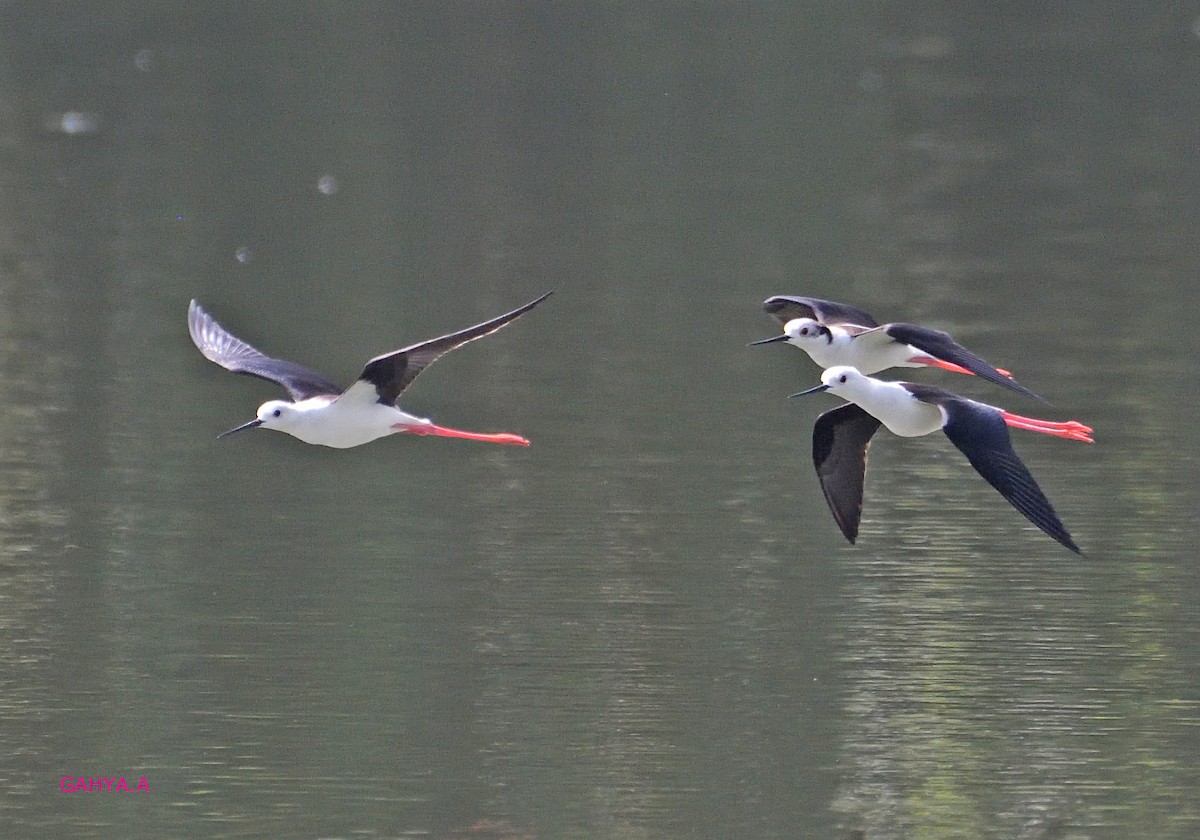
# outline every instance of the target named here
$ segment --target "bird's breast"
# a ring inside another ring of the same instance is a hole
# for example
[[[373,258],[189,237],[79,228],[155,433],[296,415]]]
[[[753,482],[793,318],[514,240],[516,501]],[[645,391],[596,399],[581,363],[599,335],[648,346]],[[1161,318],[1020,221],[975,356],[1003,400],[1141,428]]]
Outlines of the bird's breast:
[[[317,406],[303,414],[291,428],[285,430],[306,443],[337,448],[349,448],[361,445],[396,432],[395,425],[413,418],[393,406],[376,403],[352,403],[342,404],[335,400],[323,406]]]
[[[945,421],[942,411],[938,406],[920,401],[901,388],[889,389],[862,396],[862,401],[856,400],[862,408],[875,417],[894,434],[904,437],[915,437],[929,434],[942,428]]]
[[[894,413],[886,419],[882,421],[887,428],[896,435],[906,437],[914,437],[926,435],[941,429],[944,424],[944,418],[940,409],[936,406],[921,402],[915,399],[902,411]]]

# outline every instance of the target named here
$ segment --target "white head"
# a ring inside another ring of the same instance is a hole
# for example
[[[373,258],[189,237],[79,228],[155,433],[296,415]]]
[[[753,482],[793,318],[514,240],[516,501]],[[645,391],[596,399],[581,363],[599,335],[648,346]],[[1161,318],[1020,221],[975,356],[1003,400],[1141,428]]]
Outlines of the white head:
[[[822,382],[830,392],[844,396],[851,394],[862,389],[869,384],[870,378],[851,366],[835,366],[825,370],[822,374]]]
[[[783,333],[769,338],[751,342],[751,346],[781,342],[787,342],[804,349],[811,354],[809,347],[821,341],[830,342],[832,337],[829,329],[811,318],[796,318],[785,323],[783,327]]]
[[[784,332],[787,336],[789,342],[799,346],[815,343],[819,341],[829,342],[831,334],[828,328],[811,318],[798,318],[788,321],[783,328]]]
[[[825,370],[821,375],[822,384],[790,396],[800,396],[827,391],[852,401],[854,395],[860,394],[869,387],[874,380],[862,373],[852,366],[834,366]]]
[[[287,431],[288,427],[292,424],[299,412],[294,403],[283,400],[272,400],[261,405],[258,410],[256,419],[222,433],[219,437],[224,437],[240,431],[259,428]]]

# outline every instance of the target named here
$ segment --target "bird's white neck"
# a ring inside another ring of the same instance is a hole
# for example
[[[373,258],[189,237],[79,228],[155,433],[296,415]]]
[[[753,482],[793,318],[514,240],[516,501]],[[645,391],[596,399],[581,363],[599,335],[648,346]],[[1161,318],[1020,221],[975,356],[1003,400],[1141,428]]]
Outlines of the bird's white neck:
[[[812,321],[812,332],[806,333],[791,331],[787,342],[807,353],[813,361],[823,368],[827,368],[839,363],[846,358],[845,348],[849,345],[850,336],[837,328],[831,328],[829,332],[816,332],[818,325]]]

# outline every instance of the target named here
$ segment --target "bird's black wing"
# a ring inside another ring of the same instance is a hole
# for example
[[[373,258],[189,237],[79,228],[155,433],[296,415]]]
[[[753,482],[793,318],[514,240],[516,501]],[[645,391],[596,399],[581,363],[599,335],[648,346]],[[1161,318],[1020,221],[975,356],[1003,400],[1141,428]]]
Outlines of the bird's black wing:
[[[870,314],[854,306],[810,297],[779,295],[766,299],[762,305],[764,310],[782,324],[797,318],[810,318],[824,325],[851,324],[866,327],[875,327],[879,325]]]
[[[234,373],[252,376],[273,382],[283,387],[294,402],[320,395],[337,395],[342,391],[339,386],[321,375],[293,362],[269,357],[227,331],[194,300],[189,305],[188,324],[191,337],[196,346],[207,359]]]
[[[1082,554],[1042,491],[1013,448],[1008,428],[1000,412],[992,407],[959,398],[942,400],[941,405],[947,416],[944,432],[983,478],[1030,521],[1058,542],[1077,554]]]
[[[867,453],[871,438],[881,425],[880,421],[854,403],[849,403],[822,414],[817,418],[813,432],[813,460],[825,498],[842,533],[853,544],[856,540],[862,511]]]
[[[946,332],[907,323],[894,323],[884,326],[883,331],[895,341],[915,347],[931,356],[957,365],[986,380],[1046,403],[1045,399],[1014,380],[1002,374],[988,362],[959,344]]]
[[[447,353],[469,342],[494,332],[522,315],[549,297],[552,292],[547,293],[510,312],[467,329],[426,341],[371,359],[363,369],[360,380],[368,382],[376,388],[379,402],[393,405],[399,396],[423,370]]]

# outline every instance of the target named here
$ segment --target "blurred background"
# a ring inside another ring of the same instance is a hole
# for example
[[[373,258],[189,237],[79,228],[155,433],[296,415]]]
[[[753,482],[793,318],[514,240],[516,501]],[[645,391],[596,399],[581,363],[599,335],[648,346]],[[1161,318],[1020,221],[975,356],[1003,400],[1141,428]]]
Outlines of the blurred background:
[[[1200,207],[1200,6],[1170,2],[960,3],[102,2],[0,3],[0,816],[6,837],[580,838],[1192,838],[1200,834],[1200,593],[1197,561]],[[944,437],[875,439],[858,546],[842,540],[811,469],[811,423],[835,398],[786,399],[820,374],[798,349],[744,345],[779,331],[759,302],[777,293],[820,296],[944,330],[1052,401],[1049,408],[971,378],[929,370],[903,373],[1024,414],[1089,422],[1095,446],[1015,432],[1014,443],[1088,557],[1074,557],[1006,505]],[[340,452],[264,431],[215,440],[279,393],[268,383],[223,372],[191,346],[184,317],[193,296],[239,337],[350,384],[368,357],[498,315],[552,288],[554,297],[509,327],[444,359],[404,394],[405,409],[449,426],[526,434],[531,449],[401,435]],[[146,777],[149,793],[63,793],[62,777]]]

